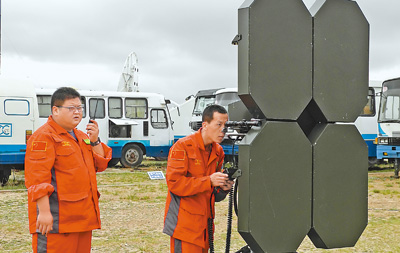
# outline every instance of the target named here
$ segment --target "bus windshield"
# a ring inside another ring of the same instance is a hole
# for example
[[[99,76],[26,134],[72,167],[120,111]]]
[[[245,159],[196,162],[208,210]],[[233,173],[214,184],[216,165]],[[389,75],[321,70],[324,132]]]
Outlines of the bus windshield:
[[[216,104],[223,106],[227,106],[232,103],[240,100],[239,95],[238,97],[237,92],[228,92],[224,93],[221,93],[216,95],[215,105]]]
[[[400,122],[400,83],[395,83],[390,81],[388,82],[383,84],[382,91],[378,122]]]
[[[193,114],[201,114],[208,105],[210,105],[214,104],[215,100],[215,96],[208,96],[206,97],[197,97],[196,100],[193,112]]]

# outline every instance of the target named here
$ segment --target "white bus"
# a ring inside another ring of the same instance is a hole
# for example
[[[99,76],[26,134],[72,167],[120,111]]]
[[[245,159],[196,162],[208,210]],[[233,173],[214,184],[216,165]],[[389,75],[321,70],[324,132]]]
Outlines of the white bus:
[[[395,173],[395,177],[399,179],[400,163],[400,78],[395,78],[393,79],[387,80],[382,83],[382,87],[381,100],[379,109],[378,126],[379,131],[378,134],[378,138],[377,155],[378,159],[386,159],[394,163]]]
[[[109,164],[110,168],[119,162],[125,167],[134,167],[139,165],[142,161],[144,154],[148,157],[163,158],[167,157],[169,150],[173,143],[173,134],[171,122],[166,100],[163,95],[153,93],[131,92],[95,91],[90,91],[80,90],[82,104],[84,108],[82,122],[76,127],[85,132],[86,126],[90,119],[95,119],[99,126],[101,141],[105,143],[112,148],[112,159]],[[36,89],[37,95],[40,125],[44,124],[51,113],[51,105],[50,107],[51,96],[55,90],[43,89]]]
[[[34,85],[27,81],[15,80],[11,80],[0,78],[0,183],[4,184],[8,181],[12,168],[23,169],[26,146],[27,141],[32,134],[40,125],[38,119],[38,110]]]
[[[377,81],[369,81],[368,101],[360,115],[355,122],[355,125],[359,131],[366,143],[368,147],[368,152],[369,166],[371,167],[378,163],[381,158],[377,159],[377,148],[376,139],[378,136],[378,110],[380,102],[381,94],[381,82]]]

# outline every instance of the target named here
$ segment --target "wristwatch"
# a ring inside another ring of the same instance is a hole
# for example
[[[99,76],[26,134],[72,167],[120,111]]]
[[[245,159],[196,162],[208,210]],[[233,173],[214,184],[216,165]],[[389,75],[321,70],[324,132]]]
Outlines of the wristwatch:
[[[101,140],[100,141],[100,137],[97,138],[99,139],[95,142],[90,142],[91,146],[98,146],[96,145],[100,144]]]

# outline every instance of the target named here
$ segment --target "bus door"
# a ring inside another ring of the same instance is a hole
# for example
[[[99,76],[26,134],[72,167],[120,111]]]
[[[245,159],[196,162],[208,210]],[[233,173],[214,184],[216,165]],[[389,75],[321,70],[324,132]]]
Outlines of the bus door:
[[[152,108],[150,111],[150,132],[149,130],[150,138],[150,146],[158,147],[158,151],[150,156],[159,157],[167,157],[168,155],[169,149],[172,144],[173,136],[173,132],[170,123],[168,119],[168,113],[165,108]]]
[[[126,97],[125,100],[125,115],[124,115],[127,120],[135,122],[134,124],[130,124],[130,128],[131,130],[129,136],[133,140],[142,143],[147,150],[147,146],[150,145],[149,140],[149,135],[148,112],[148,102],[146,98]]]

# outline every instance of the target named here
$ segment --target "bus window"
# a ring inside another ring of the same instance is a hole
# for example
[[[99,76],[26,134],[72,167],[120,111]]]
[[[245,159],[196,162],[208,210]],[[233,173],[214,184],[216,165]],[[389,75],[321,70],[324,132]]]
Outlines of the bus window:
[[[125,108],[126,114],[125,112],[125,117],[131,119],[146,119],[147,117],[147,100],[143,98],[126,98],[125,101]]]
[[[37,97],[38,103],[39,117],[42,118],[48,118],[51,113],[51,96],[49,95],[38,95]]]
[[[83,110],[82,111],[82,118],[85,118],[86,116],[86,100],[84,96],[81,96],[81,102]]]
[[[160,109],[152,109],[151,112],[151,123],[153,128],[158,128],[156,129],[164,128],[168,128],[168,126],[166,114],[164,110]]]
[[[4,101],[4,112],[6,115],[15,116],[28,116],[30,112],[29,106],[29,102],[28,100],[20,99],[7,99],[5,100]]]
[[[375,92],[373,88],[369,88],[368,93],[367,99],[367,103],[363,109],[360,115],[361,116],[367,116],[365,117],[371,116],[371,117],[375,116],[376,112],[375,107]]]
[[[93,98],[89,99],[89,117],[92,118],[98,119],[99,118],[105,118],[105,103],[104,99],[96,98]]]
[[[122,98],[110,97],[108,101],[108,109],[109,117],[112,118],[122,118]]]

